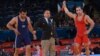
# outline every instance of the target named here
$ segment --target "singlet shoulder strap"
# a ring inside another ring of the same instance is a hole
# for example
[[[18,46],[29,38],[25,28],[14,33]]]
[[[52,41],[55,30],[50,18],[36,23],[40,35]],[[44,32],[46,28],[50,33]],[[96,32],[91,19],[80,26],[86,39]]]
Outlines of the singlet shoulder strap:
[[[18,15],[17,17],[18,21],[22,22],[19,17]],[[28,18],[27,16],[24,22],[28,22]]]
[[[17,16],[17,20],[20,21],[19,16]]]
[[[28,17],[26,17],[25,21],[28,22]]]
[[[78,16],[79,15],[76,15],[75,20],[77,20]]]
[[[86,15],[83,16],[83,22],[84,20],[85,24],[89,24],[88,23],[85,17]]]

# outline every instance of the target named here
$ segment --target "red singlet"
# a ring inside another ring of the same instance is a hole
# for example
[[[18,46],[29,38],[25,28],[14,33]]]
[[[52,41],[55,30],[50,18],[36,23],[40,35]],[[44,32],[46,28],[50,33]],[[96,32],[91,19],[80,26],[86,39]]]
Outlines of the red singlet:
[[[86,25],[84,19],[85,19],[85,15],[83,16],[81,21],[78,20],[78,16],[76,16],[75,20],[75,24],[77,31],[76,38],[75,36],[74,42],[79,44],[88,43],[89,43],[89,40],[88,35],[83,34],[85,33],[86,30],[87,32]]]

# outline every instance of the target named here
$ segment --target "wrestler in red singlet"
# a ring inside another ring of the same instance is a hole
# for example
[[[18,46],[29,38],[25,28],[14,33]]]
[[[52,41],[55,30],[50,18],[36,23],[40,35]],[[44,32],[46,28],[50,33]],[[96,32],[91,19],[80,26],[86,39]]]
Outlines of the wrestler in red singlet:
[[[66,6],[66,1],[63,1],[63,7],[65,12],[70,18],[74,19],[76,28],[77,29],[77,33],[75,38],[74,41],[75,45],[74,46],[74,55],[77,56],[81,56],[81,46],[84,46],[86,51],[84,52],[86,52],[86,56],[90,56],[89,44],[90,42],[88,38],[88,34],[90,33],[93,28],[95,23],[94,22],[89,16],[85,14],[82,7],[78,6],[77,5],[75,9],[76,13],[74,13],[70,12]],[[86,28],[86,24],[89,24],[90,25],[88,29]]]
[[[75,36],[74,42],[79,44],[88,43],[89,43],[88,35],[85,35],[84,32],[87,31],[86,26],[85,20],[83,19],[85,19],[85,15],[83,16],[81,21],[79,21],[77,17],[79,16],[76,16],[75,23],[75,24],[77,31],[76,38]]]

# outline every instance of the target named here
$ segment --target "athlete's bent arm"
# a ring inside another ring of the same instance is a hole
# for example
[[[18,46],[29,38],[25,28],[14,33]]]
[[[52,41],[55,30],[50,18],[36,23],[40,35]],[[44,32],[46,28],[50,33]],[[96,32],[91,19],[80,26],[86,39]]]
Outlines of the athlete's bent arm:
[[[66,1],[63,1],[63,7],[65,12],[69,17],[74,19],[75,18],[75,14],[69,11],[67,7],[66,6]]]
[[[12,20],[8,22],[7,26],[6,24],[7,28],[9,28],[10,30],[14,30],[16,29],[12,26],[16,23],[16,19],[14,18],[12,18]]]
[[[12,20],[8,22],[7,26],[6,24],[7,28],[9,28],[9,29],[14,31],[16,35],[19,35],[21,33],[19,32],[18,31],[15,27],[12,26],[15,26],[16,22],[17,21],[15,17],[13,18],[12,19]]]
[[[86,34],[89,34],[90,32],[93,28],[95,24],[93,20],[87,15],[86,16],[86,20],[88,24],[89,22],[90,26],[88,30],[87,30]]]

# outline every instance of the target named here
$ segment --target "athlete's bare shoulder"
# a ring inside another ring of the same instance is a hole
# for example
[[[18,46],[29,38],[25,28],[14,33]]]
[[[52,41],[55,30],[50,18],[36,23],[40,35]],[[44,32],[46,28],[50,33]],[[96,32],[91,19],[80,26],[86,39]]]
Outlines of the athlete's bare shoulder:
[[[85,20],[88,21],[92,20],[89,15],[85,15]]]
[[[89,17],[91,16],[85,15],[85,21],[87,24],[90,23],[94,23],[94,21]]]
[[[27,19],[29,23],[30,21],[30,17],[27,16]]]
[[[13,20],[17,22],[18,20],[18,16],[16,16],[12,18]]]
[[[77,15],[78,14],[73,14],[73,19],[75,20]]]
[[[27,16],[28,21],[29,19],[31,18]]]
[[[7,23],[9,24],[13,24],[11,25],[16,24],[17,20],[17,17],[18,16],[14,17]]]
[[[85,14],[85,18],[88,19],[89,18],[90,20],[90,16],[86,15]]]

